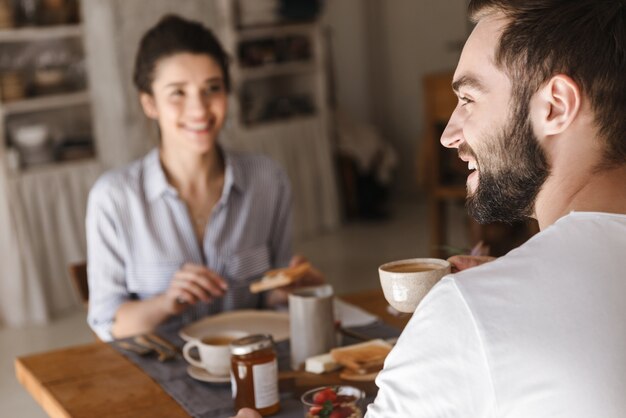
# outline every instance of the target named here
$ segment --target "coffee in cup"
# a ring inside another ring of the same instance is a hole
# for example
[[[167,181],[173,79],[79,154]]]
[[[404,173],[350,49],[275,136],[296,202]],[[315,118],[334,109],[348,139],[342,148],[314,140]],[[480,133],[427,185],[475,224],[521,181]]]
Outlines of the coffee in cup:
[[[210,374],[216,376],[228,376],[230,373],[230,351],[229,344],[235,340],[247,336],[248,332],[238,331],[225,331],[212,334],[208,334],[200,338],[191,340],[186,343],[183,348],[183,355],[186,361],[192,365],[206,370]],[[190,350],[195,347],[198,350],[199,358],[191,355]]]
[[[233,341],[238,339],[234,337],[229,335],[225,336],[221,335],[216,335],[218,336],[211,336],[203,337],[201,340],[202,343],[208,345],[217,346],[228,345]]]
[[[384,264],[379,267],[379,276],[384,294],[387,301],[392,307],[401,312],[410,313],[414,312],[417,306],[422,299],[430,290],[442,277],[451,272],[451,266],[449,262],[441,259],[427,258],[415,258],[395,261]]]

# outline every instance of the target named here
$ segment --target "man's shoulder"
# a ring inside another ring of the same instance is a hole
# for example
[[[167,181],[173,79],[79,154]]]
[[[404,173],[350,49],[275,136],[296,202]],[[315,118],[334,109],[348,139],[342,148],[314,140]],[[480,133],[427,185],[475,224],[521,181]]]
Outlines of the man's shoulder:
[[[626,215],[595,212],[574,212],[558,220],[549,227],[530,238],[526,243],[491,262],[461,272],[454,275],[457,281],[464,284],[479,280],[491,280],[491,278],[520,276],[524,278],[539,273],[537,266],[542,263],[548,261],[552,264],[566,261],[562,257],[567,254],[570,259],[575,256],[588,254],[592,247],[596,249],[609,246],[610,237],[615,237],[626,245]],[[578,260],[584,265],[585,258]]]
[[[491,262],[455,274],[451,276],[460,293],[473,312],[501,310],[507,310],[514,306],[522,309],[527,306],[544,303],[549,305],[552,297],[559,293],[562,297],[576,297],[580,294],[588,291],[591,285],[598,287],[609,286],[626,268],[626,258],[619,255],[626,246],[626,215],[599,213],[581,213],[569,214],[536,235],[519,247]],[[595,280],[588,279],[596,276]]]

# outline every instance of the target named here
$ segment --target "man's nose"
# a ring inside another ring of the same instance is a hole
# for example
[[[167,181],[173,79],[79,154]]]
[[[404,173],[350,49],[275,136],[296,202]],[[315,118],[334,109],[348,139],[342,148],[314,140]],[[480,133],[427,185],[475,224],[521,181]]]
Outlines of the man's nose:
[[[441,136],[440,141],[443,146],[449,148],[458,148],[460,144],[464,141],[461,122],[456,110],[455,110],[449,120],[444,131]]]

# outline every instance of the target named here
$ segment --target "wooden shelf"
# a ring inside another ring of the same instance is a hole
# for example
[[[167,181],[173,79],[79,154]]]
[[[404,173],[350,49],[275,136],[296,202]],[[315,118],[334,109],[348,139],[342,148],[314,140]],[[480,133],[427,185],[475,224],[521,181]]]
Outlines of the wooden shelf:
[[[19,42],[42,41],[53,39],[72,37],[79,37],[83,35],[83,26],[80,24],[76,24],[72,25],[64,25],[41,27],[28,27],[13,29],[4,29],[0,30],[0,43]]]
[[[77,92],[55,95],[45,96],[14,101],[2,104],[0,108],[5,115],[25,113],[57,109],[78,105],[89,104],[90,100],[89,91],[81,91]]]
[[[316,26],[316,23],[300,23],[298,24],[290,24],[270,26],[243,28],[238,32],[238,41],[243,42],[249,40],[255,40],[263,38],[273,38],[291,35],[310,35]]]
[[[265,122],[261,122],[250,125],[242,125],[242,129],[247,131],[271,129],[280,129],[291,128],[300,124],[309,123],[318,119],[318,114],[312,114],[308,115],[295,116],[288,118],[276,119]]]
[[[80,158],[82,159],[53,161],[46,163],[38,164],[19,169],[18,171],[13,173],[11,177],[16,178],[21,178],[27,176],[46,177],[56,175],[64,171],[71,171],[99,163],[98,159],[95,157]]]
[[[317,69],[316,65],[310,61],[304,61],[302,62],[295,62],[279,64],[270,64],[257,67],[241,68],[238,69],[238,77],[243,80],[251,80],[271,77],[297,75],[310,73],[314,73]]]

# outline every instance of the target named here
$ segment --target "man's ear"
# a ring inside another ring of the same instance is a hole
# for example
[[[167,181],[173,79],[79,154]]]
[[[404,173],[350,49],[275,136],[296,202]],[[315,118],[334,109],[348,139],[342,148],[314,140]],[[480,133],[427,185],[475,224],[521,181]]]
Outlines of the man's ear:
[[[547,83],[542,86],[534,97],[532,114],[537,135],[545,137],[559,134],[566,130],[577,117],[581,107],[581,91],[577,83],[567,75],[559,74],[552,77]]]
[[[155,101],[153,96],[147,93],[140,93],[140,102],[143,110],[146,116],[151,119],[158,119],[158,112]]]

